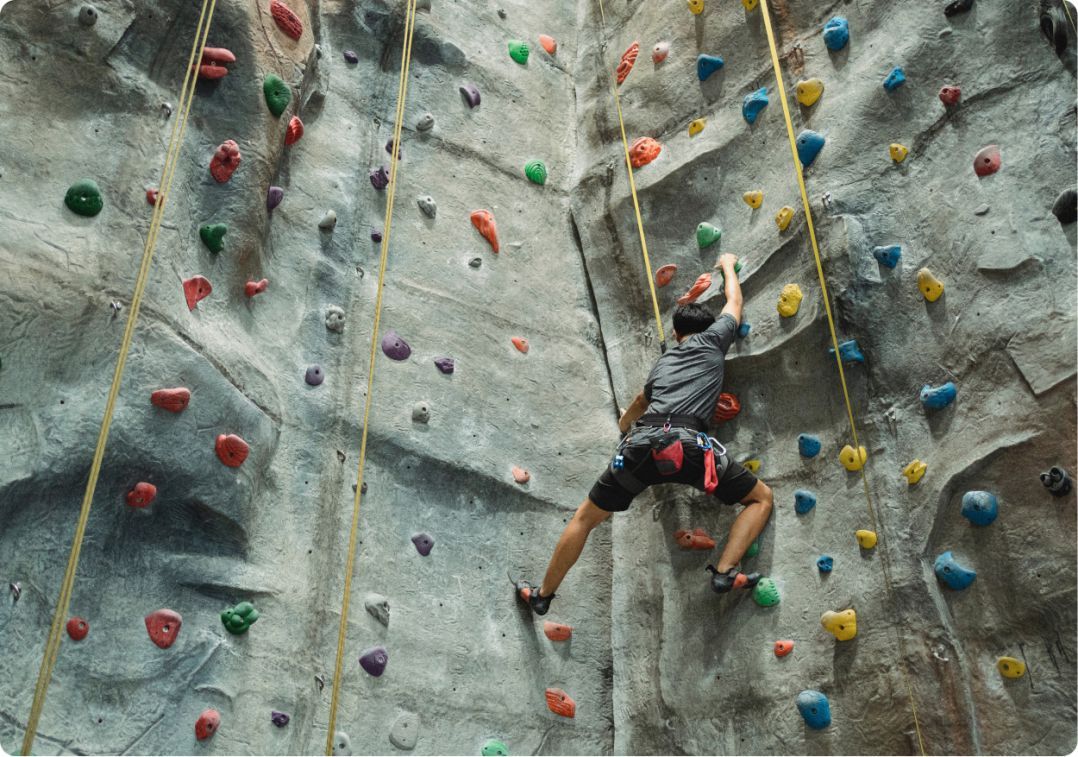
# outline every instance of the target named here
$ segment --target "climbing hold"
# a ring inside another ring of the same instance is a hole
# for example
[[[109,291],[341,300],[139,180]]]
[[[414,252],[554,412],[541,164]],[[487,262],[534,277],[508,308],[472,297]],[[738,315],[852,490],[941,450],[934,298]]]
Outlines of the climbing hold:
[[[453,374],[455,369],[455,363],[453,358],[449,357],[440,357],[434,359],[434,363],[440,372],[447,375]]]
[[[845,641],[853,638],[857,635],[856,614],[855,610],[851,608],[840,612],[827,611],[821,615],[821,625],[839,641]]]
[[[683,305],[694,302],[702,293],[709,289],[712,283],[712,278],[710,273],[705,273],[700,275],[687,292],[677,300],[677,305]]]
[[[956,399],[956,385],[949,381],[936,387],[926,384],[922,389],[920,393],[920,400],[924,408],[936,410],[944,408],[951,404]]]
[[[901,256],[901,245],[891,245],[889,246],[878,246],[873,249],[873,255],[878,262],[888,268],[893,269],[897,266]]]
[[[335,305],[330,305],[326,307],[325,322],[326,328],[331,331],[338,333],[342,333],[344,329],[346,317],[344,310],[340,307]]]
[[[808,107],[812,106],[818,101],[822,94],[824,89],[824,83],[818,77],[813,79],[801,80],[795,85],[795,94],[796,98],[801,105]]]
[[[765,86],[745,96],[743,100],[742,113],[743,117],[750,125],[754,124],[760,113],[770,103],[767,94],[767,87]]]
[[[318,386],[322,384],[324,380],[324,373],[321,367],[317,365],[310,365],[305,372],[305,382],[311,386]]]
[[[127,505],[131,507],[141,508],[149,506],[153,502],[157,495],[157,487],[147,482],[139,482],[127,493],[126,498]]]
[[[319,229],[326,231],[331,231],[335,228],[337,221],[337,216],[334,210],[330,209],[324,215],[318,224]]]
[[[882,86],[889,92],[894,91],[905,83],[906,77],[902,68],[896,65],[888,74],[885,78]]]
[[[823,39],[827,48],[832,51],[838,51],[844,48],[848,43],[850,34],[848,21],[845,17],[836,16],[827,21],[823,28]]]
[[[1042,484],[1053,496],[1060,497],[1064,496],[1070,493],[1072,486],[1071,478],[1066,470],[1059,466],[1053,466],[1048,471],[1041,473],[1039,477]]]
[[[761,466],[761,460],[757,459],[749,459],[741,462],[741,465],[754,474],[758,473]],[[758,543],[754,542],[750,547],[751,550],[754,544],[758,550]]]
[[[459,90],[469,107],[474,109],[480,105],[481,101],[480,93],[476,86],[470,83],[466,83],[459,86]]]
[[[545,34],[540,34],[538,38],[541,46],[548,54],[552,56],[556,54],[557,48],[557,41],[552,37]]]
[[[1073,224],[1078,218],[1078,192],[1074,189],[1067,189],[1060,194],[1055,201],[1052,207],[1052,213],[1056,216],[1058,221],[1063,225]]]
[[[208,47],[204,49],[198,67],[198,78],[206,80],[219,80],[230,72],[223,64],[228,63],[233,63],[237,60],[235,56],[229,49]]]
[[[428,217],[432,219],[436,217],[437,207],[435,200],[431,196],[421,196],[417,198],[417,204],[420,210]]]
[[[863,529],[855,531],[855,537],[861,549],[873,549],[877,543],[877,535],[875,532]]]
[[[374,677],[380,677],[385,671],[388,661],[388,653],[384,646],[375,646],[362,651],[359,658],[359,663],[366,673]]]
[[[944,7],[945,16],[950,17],[963,12],[969,11],[972,7],[974,0],[954,0]]]
[[[423,423],[428,423],[430,418],[430,406],[428,402],[424,401],[420,401],[413,405],[411,417],[414,422]]]
[[[923,268],[918,271],[917,277],[918,287],[925,299],[929,302],[934,302],[944,293],[944,284],[927,268]]]
[[[159,190],[152,188],[148,188],[146,191],[146,195],[147,203],[152,206],[156,206],[159,198]]]
[[[200,715],[196,721],[195,728],[195,732],[197,740],[202,741],[212,737],[219,727],[220,723],[220,714],[214,709],[206,709]]]
[[[794,215],[794,209],[789,206],[784,206],[775,214],[775,221],[780,231],[784,231],[789,227]]]
[[[721,229],[708,222],[702,222],[697,226],[696,233],[696,239],[698,244],[701,249],[706,248],[717,242],[721,239],[722,231]]]
[[[941,88],[938,96],[942,103],[947,106],[954,106],[959,102],[961,94],[961,90],[958,86],[949,85]]]
[[[103,208],[103,199],[99,186],[92,180],[86,179],[77,182],[70,186],[65,195],[64,202],[71,211],[81,216],[90,217],[96,216]]]
[[[758,538],[752,542],[746,550],[744,557],[749,558],[754,557],[760,552],[760,547],[759,538]]]
[[[746,11],[750,12],[755,10],[758,6],[759,0],[742,0],[742,4]]]
[[[182,617],[177,613],[169,609],[162,608],[145,616],[144,620],[150,640],[161,649],[166,649],[172,646],[176,640],[182,625]]]
[[[376,169],[372,169],[369,173],[370,182],[376,190],[383,190],[388,186],[389,180],[389,175],[385,166],[381,166]]]
[[[529,350],[529,344],[526,338],[514,336],[511,339],[513,346],[522,353],[527,354]]]
[[[416,124],[416,130],[422,132],[430,131],[433,127],[435,123],[434,116],[429,112],[422,115],[418,120]]]
[[[851,445],[847,444],[840,451],[839,456],[840,462],[846,470],[851,472],[860,470],[867,460],[867,452],[864,446],[859,446],[856,452]]]
[[[285,34],[294,40],[298,40],[301,36],[303,32],[303,24],[299,17],[287,6],[279,0],[273,0],[270,4],[270,12],[279,29]]]
[[[512,466],[512,474],[515,482],[522,485],[529,482],[531,477],[529,471],[518,466]]]
[[[491,738],[485,742],[481,750],[482,757],[507,757],[509,753],[505,744],[499,740]]]
[[[216,149],[210,163],[210,171],[213,178],[219,183],[226,183],[238,167],[242,160],[238,145],[234,140],[227,140],[220,145]]]
[[[164,389],[156,390],[150,394],[151,404],[174,413],[182,412],[188,405],[190,398],[190,390],[181,387],[180,388]]]
[[[381,231],[372,228],[370,235],[372,242],[381,243],[383,238]]]
[[[220,615],[222,622],[228,632],[234,635],[244,634],[259,618],[259,611],[249,602],[244,601],[234,607],[223,610]]]
[[[796,141],[797,153],[803,168],[807,168],[813,163],[825,144],[825,140],[824,136],[815,131],[806,129],[799,134]]]
[[[684,529],[680,529],[674,532],[674,537],[680,549],[705,551],[713,549],[716,545],[716,541],[710,537],[703,528],[696,528],[691,531]]]
[[[224,246],[224,237],[229,227],[223,223],[203,225],[199,230],[199,234],[202,241],[209,250],[214,253],[218,253],[222,251]]]
[[[411,352],[410,346],[392,329],[386,332],[381,341],[381,346],[382,350],[386,356],[394,360],[401,361],[405,360],[410,356]]]
[[[270,211],[274,210],[283,200],[284,196],[284,192],[283,188],[276,186],[270,186],[267,191],[267,198],[266,202],[267,210]]]
[[[801,489],[794,492],[795,508],[795,512],[800,515],[806,514],[816,506],[817,502],[817,496],[811,491]]]
[[[81,641],[87,636],[89,629],[89,624],[85,619],[78,617],[71,617],[66,625],[66,630],[70,638],[74,641]]]
[[[368,613],[384,626],[388,626],[390,614],[390,608],[388,599],[382,595],[375,593],[370,593],[365,596],[364,605]]]
[[[788,655],[793,651],[794,645],[794,640],[779,640],[774,643],[774,653],[776,657],[784,657]]]
[[[764,197],[763,191],[758,190],[753,190],[743,193],[743,201],[753,209],[758,209],[762,204]],[[791,218],[792,216],[792,208],[791,210]]]
[[[357,64],[359,60],[358,54],[352,50],[345,50],[343,53],[344,60],[349,64]]]
[[[351,755],[350,740],[346,732],[340,731],[334,732],[333,754],[337,756]],[[316,681],[320,680],[316,676]],[[325,684],[320,684],[320,692],[321,686]]]
[[[293,116],[290,120],[286,130],[284,142],[286,146],[294,144],[303,136],[304,130],[304,126],[301,120],[298,116]]]
[[[239,435],[229,434],[221,434],[216,437],[215,451],[221,462],[228,467],[240,467],[249,455],[249,446]]]
[[[488,242],[495,253],[500,253],[500,247],[495,220],[493,215],[490,211],[481,209],[474,211],[470,214],[471,223]]]
[[[657,158],[663,148],[655,139],[648,137],[641,137],[634,141],[630,148],[630,162],[633,168],[639,168],[650,163]]]
[[[512,59],[519,64],[524,65],[527,63],[530,53],[529,45],[521,40],[509,40],[508,45],[509,54]]]
[[[276,727],[281,728],[287,726],[290,721],[290,716],[286,713],[274,710],[271,710],[271,721]]]
[[[1001,157],[1000,148],[996,145],[990,145],[983,148],[975,155],[974,162],[974,170],[977,176],[982,177],[996,173],[1001,168]]]
[[[429,534],[423,533],[417,533],[410,537],[419,554],[424,557],[429,555],[434,545],[434,539]]]
[[[182,282],[185,296],[189,310],[193,310],[199,301],[206,298],[212,291],[212,286],[208,280],[204,277],[199,275],[187,279]]]
[[[670,48],[670,43],[665,41],[660,41],[653,46],[652,55],[653,63],[658,64],[662,63],[668,56]]]
[[[616,76],[617,84],[622,84],[632,69],[638,56],[640,46],[639,41],[634,41],[624,52],[618,65],[616,71]]]
[[[740,402],[736,395],[728,392],[721,392],[717,400],[713,416],[713,422],[717,423],[731,420],[738,415],[741,409]]]
[[[688,5],[690,12],[694,15],[698,15],[702,13],[704,9],[704,0],[687,0]]]
[[[758,606],[765,607],[770,607],[780,603],[780,597],[777,585],[774,580],[769,577],[763,577],[758,582],[754,588],[751,596]]]
[[[997,668],[1002,675],[1008,678],[1019,678],[1024,675],[1026,668],[1025,664],[1021,661],[1012,657],[1003,656],[997,659]]]
[[[572,632],[572,627],[568,625],[545,620],[544,625],[544,633],[548,639],[558,642],[570,639]]]
[[[275,116],[281,116],[286,109],[291,99],[291,91],[289,86],[281,78],[272,73],[265,76],[263,84],[263,90],[266,103],[271,113]]]
[[[927,470],[927,465],[918,459],[914,459],[902,469],[902,475],[906,477],[908,484],[912,486],[919,482]]]
[[[964,590],[976,579],[976,572],[963,566],[956,561],[951,551],[948,550],[940,554],[934,562],[934,571],[938,579],[954,590]]]
[[[826,729],[831,723],[831,716],[828,698],[821,692],[814,690],[804,690],[798,694],[796,701],[797,707],[807,726],[816,730]]]
[[[654,277],[655,283],[657,287],[664,287],[670,283],[674,276],[677,270],[677,264],[668,264],[662,266],[656,270]]]
[[[574,701],[567,693],[560,689],[556,688],[547,688],[545,694],[548,709],[552,712],[563,717],[571,718],[575,717],[576,706]]]
[[[692,137],[701,132],[706,127],[706,119],[702,118],[698,118],[691,121],[688,126],[688,133],[690,137]]]
[[[389,737],[391,743],[399,749],[410,750],[414,748],[418,738],[420,722],[418,715],[410,712],[403,712],[396,719],[391,727]]]
[[[961,514],[974,525],[983,526],[991,524],[998,517],[998,500],[995,495],[987,491],[969,491],[964,494],[962,499]]]
[[[792,317],[798,312],[803,296],[799,286],[796,284],[786,284],[782,290],[777,305],[777,309],[781,317]]]
[[[815,457],[822,450],[822,444],[819,438],[814,435],[806,434],[800,434],[798,437],[798,444],[799,454],[804,457],[809,458]]]
[[[80,8],[78,16],[78,20],[81,25],[89,27],[95,25],[98,19],[98,11],[91,5],[85,5]]]
[[[816,564],[819,572],[824,573],[830,573],[833,569],[833,557],[826,555],[822,555],[817,559]]]
[[[706,80],[712,75],[724,66],[724,62],[723,57],[705,54],[700,54],[697,59],[697,71],[698,77],[701,82]]]
[[[749,334],[751,330],[751,325],[747,322],[743,322],[738,326],[737,338],[741,339],[746,338]]]
[[[847,340],[839,343],[839,355],[842,361],[846,363],[856,362],[861,363],[865,363],[865,358],[856,340]],[[828,348],[828,353],[833,357],[835,353],[834,348]]]
[[[889,154],[893,162],[898,163],[902,163],[908,155],[910,149],[899,143],[892,143],[889,147]]]
[[[542,161],[535,159],[527,162],[524,167],[524,172],[526,177],[535,184],[540,185],[545,185],[548,175],[547,169],[545,165]]]

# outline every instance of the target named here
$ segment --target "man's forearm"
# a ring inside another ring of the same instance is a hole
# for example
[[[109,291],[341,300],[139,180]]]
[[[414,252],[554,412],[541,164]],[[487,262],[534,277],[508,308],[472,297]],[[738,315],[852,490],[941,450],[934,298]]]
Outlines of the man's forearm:
[[[642,393],[635,398],[633,402],[624,413],[619,421],[619,428],[622,433],[626,433],[633,423],[643,415],[647,407],[647,402]]]

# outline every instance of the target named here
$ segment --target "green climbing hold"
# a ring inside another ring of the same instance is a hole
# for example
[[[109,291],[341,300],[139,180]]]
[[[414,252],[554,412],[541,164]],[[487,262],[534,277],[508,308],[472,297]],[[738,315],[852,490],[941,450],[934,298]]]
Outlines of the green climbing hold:
[[[780,599],[778,588],[773,579],[765,577],[759,580],[754,589],[752,595],[755,602],[762,607],[768,607],[773,606],[779,603]]]
[[[698,244],[700,248],[706,248],[712,245],[720,239],[722,234],[722,230],[712,224],[705,222],[701,222],[697,228],[696,235]]]
[[[509,753],[507,748],[503,742],[497,739],[490,738],[486,741],[482,748],[481,753],[484,757],[506,757]]]
[[[748,548],[745,553],[745,557],[754,557],[760,552],[760,546],[758,538],[752,542]]]
[[[275,116],[280,116],[285,111],[291,99],[291,91],[288,85],[279,77],[274,74],[267,74],[264,80],[263,89],[267,105],[271,113]]]
[[[227,631],[235,635],[243,634],[259,619],[259,613],[250,602],[241,602],[232,608],[228,608],[221,612],[221,619]]]
[[[103,209],[103,200],[100,189],[94,180],[85,179],[77,182],[68,189],[64,201],[68,208],[76,214],[88,217],[96,216]]]
[[[522,65],[526,64],[528,60],[530,52],[528,45],[524,42],[519,40],[509,40],[508,47],[510,56],[513,60]]]
[[[224,247],[224,237],[228,229],[227,224],[208,224],[200,227],[199,232],[202,241],[211,252],[216,253],[221,252]]]
[[[742,264],[740,260],[735,263],[735,274],[740,274],[742,268]],[[723,280],[725,281],[725,272],[720,268],[719,272]]]
[[[524,169],[524,173],[529,180],[538,185],[544,185],[547,179],[548,173],[545,164],[539,160],[531,160],[526,163]]]

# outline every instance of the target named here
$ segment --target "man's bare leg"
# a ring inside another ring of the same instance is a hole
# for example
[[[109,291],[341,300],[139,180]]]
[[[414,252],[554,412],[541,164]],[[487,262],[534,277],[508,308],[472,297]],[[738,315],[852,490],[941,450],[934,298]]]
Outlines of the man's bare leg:
[[[540,596],[547,597],[555,593],[569,570],[578,559],[592,529],[609,518],[611,513],[596,506],[590,499],[586,498],[564,529],[551,559],[539,591]]]
[[[758,481],[752,490],[741,501],[746,507],[737,517],[731,527],[728,538],[717,566],[718,573],[724,573],[735,567],[740,561],[747,549],[763,530],[771,514],[773,503],[773,492],[763,481]]]

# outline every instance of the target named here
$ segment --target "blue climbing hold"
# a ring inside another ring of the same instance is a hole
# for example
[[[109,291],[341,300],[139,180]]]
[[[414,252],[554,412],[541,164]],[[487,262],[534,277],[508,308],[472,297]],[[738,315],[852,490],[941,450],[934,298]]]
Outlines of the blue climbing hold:
[[[961,514],[974,525],[983,526],[991,524],[998,517],[998,498],[993,494],[986,491],[969,491],[964,494],[962,501]]]
[[[820,134],[811,130],[804,130],[799,135],[796,140],[798,156],[804,168],[809,167],[814,161],[825,144],[825,138]]]
[[[814,690],[803,690],[797,697],[796,703],[798,710],[808,726],[813,729],[820,730],[828,727],[831,722],[831,716],[828,698],[821,692]]]
[[[954,383],[949,381],[937,387],[933,387],[929,385],[925,385],[920,392],[920,400],[923,406],[927,409],[941,409],[947,407],[955,400],[957,391]]]
[[[976,572],[961,565],[956,561],[951,551],[945,551],[936,558],[934,565],[934,570],[938,579],[954,590],[962,590],[968,587],[976,577]]]
[[[824,573],[830,573],[833,569],[833,558],[828,555],[823,555],[818,558],[816,562],[819,572]]]
[[[699,81],[705,81],[713,74],[724,66],[724,60],[719,56],[700,54],[697,60],[697,70]]]
[[[849,42],[849,24],[847,19],[840,16],[836,16],[826,22],[823,28],[823,38],[827,48],[832,51],[838,51],[844,48]]]
[[[897,266],[901,256],[901,245],[891,245],[889,246],[878,246],[873,249],[873,255],[878,262],[888,268],[893,269]]]
[[[746,121],[750,124],[754,124],[759,114],[769,103],[766,86],[761,88],[745,96],[743,101],[742,114]]]
[[[883,86],[888,92],[892,92],[905,83],[906,77],[902,68],[896,65],[889,73],[883,82]]]
[[[819,454],[822,448],[822,444],[819,438],[813,435],[807,434],[800,434],[798,437],[798,447],[800,455],[807,458],[812,458]]]
[[[747,322],[742,322],[739,326],[737,334],[737,338],[743,338],[747,337],[751,329],[751,325]]]
[[[794,495],[795,501],[795,512],[800,515],[806,514],[816,506],[817,498],[815,494],[807,490],[800,489],[795,491]]]
[[[848,363],[854,362],[865,363],[865,358],[856,340],[847,340],[839,344],[839,354],[843,362]],[[829,355],[834,356],[835,353],[833,348],[828,348]]]

